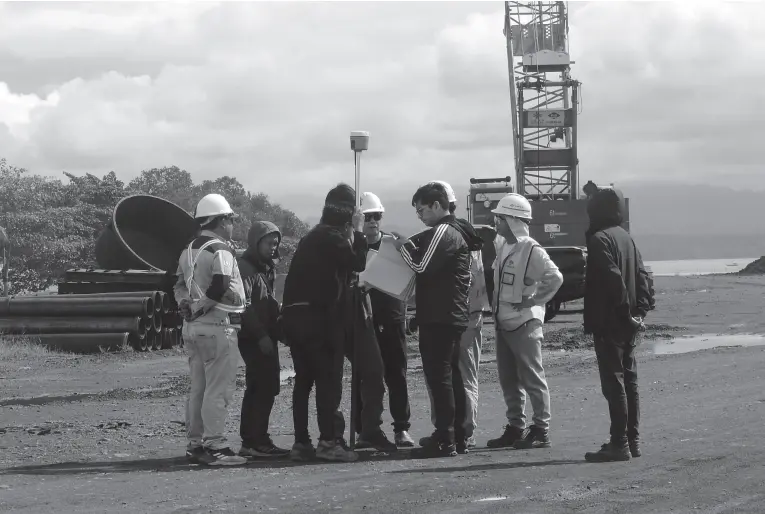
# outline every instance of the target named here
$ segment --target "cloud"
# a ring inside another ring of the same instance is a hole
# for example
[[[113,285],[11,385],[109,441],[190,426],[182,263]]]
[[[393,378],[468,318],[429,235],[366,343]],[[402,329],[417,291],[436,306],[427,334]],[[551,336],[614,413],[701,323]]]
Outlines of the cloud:
[[[263,191],[304,216],[318,211],[326,190],[340,180],[353,181],[348,135],[351,130],[370,130],[371,148],[362,158],[363,188],[407,200],[416,185],[437,177],[461,186],[471,177],[513,175],[512,131],[502,5],[470,2],[426,3],[307,2],[243,3],[32,3],[4,3],[0,7],[0,71],[0,142],[7,161],[43,174],[116,172],[125,181],[147,168],[174,164],[189,170],[197,181],[231,174],[253,191]],[[726,183],[721,167],[740,185],[765,187],[755,147],[765,134],[759,119],[765,94],[758,86],[765,35],[754,26],[765,14],[764,4],[707,3],[571,3],[570,36],[574,78],[583,82],[579,140],[580,178],[604,182],[655,177]]]

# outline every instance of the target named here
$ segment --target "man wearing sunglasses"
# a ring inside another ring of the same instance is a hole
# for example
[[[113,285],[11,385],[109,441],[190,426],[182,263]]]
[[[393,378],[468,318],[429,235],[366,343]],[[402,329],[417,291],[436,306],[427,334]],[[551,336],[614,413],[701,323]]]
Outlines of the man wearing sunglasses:
[[[393,419],[394,441],[397,447],[411,447],[415,444],[409,433],[411,416],[406,375],[407,371],[407,350],[405,324],[406,320],[406,304],[378,290],[370,289],[368,293],[371,301],[374,327],[376,338],[384,365],[384,379],[388,389],[390,413]],[[384,239],[391,240],[395,237],[381,231],[381,227],[385,209],[378,196],[372,193],[366,192],[361,195],[361,208],[364,215],[364,231],[369,249],[379,251]],[[371,442],[359,438],[358,447],[372,446]]]

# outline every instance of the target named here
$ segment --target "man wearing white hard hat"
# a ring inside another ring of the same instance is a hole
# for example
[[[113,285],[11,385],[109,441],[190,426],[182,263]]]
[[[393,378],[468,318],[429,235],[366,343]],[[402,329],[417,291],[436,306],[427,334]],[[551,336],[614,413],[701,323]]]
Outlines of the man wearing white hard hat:
[[[224,197],[218,194],[208,194],[199,201],[194,214],[201,230],[180,255],[174,294],[185,321],[183,325],[183,340],[189,359],[191,386],[186,410],[187,458],[195,463],[217,466],[242,465],[248,460],[235,454],[230,447],[224,433],[229,404],[232,400],[239,357],[237,332],[241,325],[240,317],[245,308],[245,293],[234,251],[227,242],[232,237],[235,214]]]
[[[476,447],[474,432],[478,425],[479,388],[478,375],[482,345],[483,311],[489,308],[486,280],[484,273],[483,259],[481,250],[477,250],[472,253],[470,290],[468,300],[469,324],[460,341],[460,349],[459,366],[463,381],[466,395],[466,404],[464,425],[468,448]],[[450,214],[454,215],[457,207],[457,198],[451,186],[447,182],[436,180],[432,183],[442,184],[447,193]]]
[[[394,441],[397,447],[413,447],[414,442],[409,434],[411,413],[408,395],[407,374],[406,312],[406,303],[375,289],[370,289],[368,293],[371,304],[375,333],[384,366],[385,383],[388,389],[389,410],[393,419]],[[364,214],[364,231],[369,249],[378,251],[385,240],[391,240],[395,237],[380,230],[385,209],[379,197],[373,193],[365,192],[360,197],[362,214]],[[362,448],[374,445],[360,436],[357,447]],[[360,413],[362,409],[358,409],[359,413],[357,427],[361,426]]]
[[[493,306],[496,332],[496,350],[499,379],[507,409],[508,423],[501,437],[488,441],[488,447],[513,447],[517,449],[546,448],[551,446],[549,435],[550,411],[550,395],[542,363],[543,326],[546,303],[553,298],[563,281],[562,275],[542,246],[529,236],[529,224],[532,217],[531,204],[523,195],[510,193],[501,199],[494,210],[497,233],[505,240],[500,242],[494,266],[494,279],[495,285]],[[524,413],[527,393],[533,409],[533,423],[527,427]]]

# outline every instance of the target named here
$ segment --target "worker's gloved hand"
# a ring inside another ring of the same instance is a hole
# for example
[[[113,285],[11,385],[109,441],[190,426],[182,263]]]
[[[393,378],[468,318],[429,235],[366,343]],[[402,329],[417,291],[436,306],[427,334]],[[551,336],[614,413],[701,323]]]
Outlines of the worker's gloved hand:
[[[276,345],[273,342],[269,336],[265,336],[259,340],[258,344],[261,352],[266,355],[271,355],[275,350]]]
[[[190,321],[192,315],[191,304],[190,299],[182,299],[179,304],[179,312],[185,321]]]

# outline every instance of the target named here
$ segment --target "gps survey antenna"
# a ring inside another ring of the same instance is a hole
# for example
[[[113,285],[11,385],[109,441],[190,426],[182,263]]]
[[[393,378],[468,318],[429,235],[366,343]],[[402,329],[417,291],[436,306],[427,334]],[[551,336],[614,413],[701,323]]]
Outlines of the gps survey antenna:
[[[352,365],[350,426],[349,441],[351,450],[355,449],[356,439],[356,419],[358,408],[359,383],[360,379],[358,369],[358,349],[357,340],[360,334],[359,323],[364,320],[363,295],[357,284],[353,289],[353,296],[352,345]],[[360,172],[361,152],[368,149],[369,133],[365,131],[353,131],[350,135],[351,148],[354,153],[355,173],[355,195],[356,207],[360,208]]]
[[[354,152],[355,172],[355,182],[356,202],[356,206],[360,207],[360,170],[361,152],[368,149],[369,137],[369,132],[363,131],[351,131],[350,138],[351,148]]]

